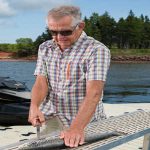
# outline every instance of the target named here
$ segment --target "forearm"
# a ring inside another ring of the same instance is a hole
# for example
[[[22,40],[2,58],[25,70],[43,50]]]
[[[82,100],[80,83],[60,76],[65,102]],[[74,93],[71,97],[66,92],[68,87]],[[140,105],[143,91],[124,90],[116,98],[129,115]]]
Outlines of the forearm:
[[[47,96],[48,90],[47,88],[42,89],[41,87],[35,84],[32,89],[31,100],[31,105],[34,106],[39,107],[39,106],[46,96]]]
[[[81,130],[85,128],[86,126],[90,121],[96,109],[96,107],[99,101],[100,97],[101,96],[97,95],[95,96],[86,96],[83,101],[77,114],[77,115],[73,121],[71,125],[71,128],[76,128],[81,129]]]
[[[34,85],[33,86],[31,94],[31,106],[34,106],[39,107],[41,103],[47,95],[48,91],[48,87],[46,83],[46,80],[41,78],[38,78]]]

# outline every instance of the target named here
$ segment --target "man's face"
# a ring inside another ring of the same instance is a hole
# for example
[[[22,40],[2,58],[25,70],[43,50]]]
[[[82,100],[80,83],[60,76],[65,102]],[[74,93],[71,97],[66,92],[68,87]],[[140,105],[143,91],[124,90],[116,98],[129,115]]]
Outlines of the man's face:
[[[72,18],[70,16],[66,16],[58,20],[56,20],[52,18],[49,19],[48,23],[48,27],[51,32],[53,38],[58,45],[61,49],[62,50],[66,49],[67,48],[71,47],[71,46],[79,37],[83,29],[78,27],[78,25],[74,26],[72,26]]]

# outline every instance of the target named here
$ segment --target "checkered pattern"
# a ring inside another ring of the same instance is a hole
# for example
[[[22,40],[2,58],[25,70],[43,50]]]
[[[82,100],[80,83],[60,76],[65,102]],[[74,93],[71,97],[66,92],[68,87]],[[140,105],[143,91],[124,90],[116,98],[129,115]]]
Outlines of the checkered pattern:
[[[41,111],[45,114],[46,117],[53,115],[57,115],[62,120],[63,124],[67,126],[71,124],[72,121],[77,113],[80,104],[84,98],[86,93],[86,82],[90,80],[100,80],[105,81],[107,73],[110,63],[110,52],[108,48],[98,41],[94,40],[93,38],[88,36],[83,32],[77,42],[72,45],[72,47],[67,49],[62,53],[59,48],[55,43],[54,40],[47,41],[40,45],[39,50],[37,64],[36,69],[34,75],[43,75],[47,77],[49,84],[49,91],[48,95],[41,105],[40,107]],[[92,121],[101,119],[105,118],[105,113],[104,113],[102,101],[100,100],[95,113],[92,119]]]

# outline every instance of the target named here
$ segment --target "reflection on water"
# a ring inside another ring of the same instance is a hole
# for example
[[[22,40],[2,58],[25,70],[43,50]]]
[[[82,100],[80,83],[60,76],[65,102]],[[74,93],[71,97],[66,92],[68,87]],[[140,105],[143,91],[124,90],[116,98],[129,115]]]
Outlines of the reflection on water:
[[[107,81],[105,86],[104,95],[104,101],[107,102],[111,103],[126,102],[150,102],[150,64],[111,64],[111,66],[108,75]],[[34,82],[34,77],[33,75],[36,63],[34,62],[0,62],[0,76],[8,76],[16,80],[26,82],[27,86],[31,89]]]

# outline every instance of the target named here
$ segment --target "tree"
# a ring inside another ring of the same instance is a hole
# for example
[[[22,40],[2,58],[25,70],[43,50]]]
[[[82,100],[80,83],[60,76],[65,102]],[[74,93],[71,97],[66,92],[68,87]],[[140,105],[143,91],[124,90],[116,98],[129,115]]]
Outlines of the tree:
[[[117,39],[117,44],[119,48],[127,48],[125,49],[131,48],[129,49],[134,48],[141,48],[141,41],[143,33],[143,18],[141,14],[141,18],[135,17],[135,16],[132,10],[130,10],[129,14],[126,19],[121,18],[118,22],[117,25],[116,31],[116,35],[118,40]]]
[[[85,29],[84,29],[87,34],[88,35],[95,38],[96,39],[100,41],[101,39],[101,35],[98,23],[99,17],[100,16],[96,13],[93,13],[91,17],[89,18],[91,19],[87,19],[86,16],[84,20],[85,22]]]
[[[117,44],[118,48],[127,48],[128,46],[128,42],[127,44],[128,39],[127,34],[127,30],[126,25],[127,27],[125,20],[122,18],[120,18],[117,24],[116,29]]]
[[[143,27],[143,32],[141,41],[143,49],[144,48],[150,48],[150,20],[147,15],[146,17],[145,15],[145,20],[144,18],[145,21]]]
[[[108,13],[109,12],[105,12],[102,16],[99,17],[99,23],[98,21],[101,37],[101,41],[105,44],[110,48],[112,47],[110,46],[112,46],[115,35],[115,31],[116,23],[114,19],[115,18],[111,18]]]
[[[32,44],[33,42],[31,38],[20,38],[16,40],[16,43],[19,44]]]
[[[20,38],[16,40],[17,44],[17,48],[18,52],[16,54],[17,57],[25,57],[33,54],[35,50],[35,49],[32,39],[28,38]]]

